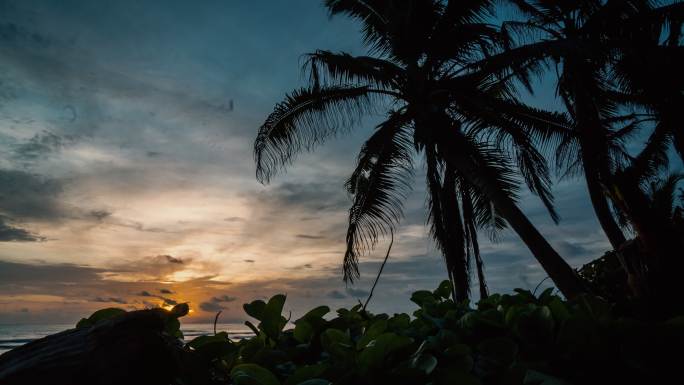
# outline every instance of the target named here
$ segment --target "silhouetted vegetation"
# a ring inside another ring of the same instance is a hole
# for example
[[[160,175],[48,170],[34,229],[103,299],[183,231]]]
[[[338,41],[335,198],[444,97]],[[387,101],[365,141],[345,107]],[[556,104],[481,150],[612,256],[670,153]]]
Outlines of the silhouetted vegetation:
[[[555,222],[559,219],[553,206],[549,160],[554,160],[560,177],[584,176],[594,210],[630,283],[626,298],[657,304],[658,313],[683,310],[667,296],[677,292],[675,275],[682,270],[682,238],[675,224],[681,216],[674,194],[679,177],[666,175],[672,146],[682,155],[684,136],[677,110],[684,106],[684,54],[681,44],[684,3],[640,0],[510,1],[460,1],[326,0],[331,15],[344,15],[359,20],[368,57],[320,50],[309,54],[304,68],[310,84],[290,94],[263,123],[254,146],[258,180],[266,182],[302,150],[312,150],[327,138],[356,125],[362,115],[383,112],[386,117],[362,147],[356,167],[346,185],[354,199],[350,211],[343,276],[349,283],[358,276],[358,258],[372,249],[380,237],[394,230],[402,217],[402,204],[413,181],[413,162],[421,155],[426,166],[429,223],[454,288],[453,298],[462,301],[469,297],[471,264],[476,267],[482,299],[488,296],[477,234],[480,229],[492,234],[506,226],[514,229],[567,299],[588,292],[594,283],[582,281],[517,207],[521,184],[538,196]],[[520,102],[520,90],[535,91],[535,79],[544,87],[556,89],[565,112],[544,111]],[[635,234],[636,252],[622,256],[627,234]]]
[[[220,384],[255,385],[396,384],[596,384],[615,383],[626,384],[665,383],[679,376],[679,357],[671,352],[684,343],[684,320],[680,317],[662,321],[644,321],[616,316],[612,304],[600,298],[584,295],[568,302],[548,289],[538,295],[518,288],[513,295],[492,295],[478,303],[475,310],[466,303],[456,303],[451,299],[452,289],[449,281],[443,281],[435,291],[422,290],[412,293],[411,300],[419,307],[411,314],[373,314],[363,309],[361,303],[350,309],[342,308],[333,313],[327,305],[314,308],[288,326],[288,319],[282,315],[286,297],[278,294],[267,301],[258,300],[243,305],[245,312],[258,323],[245,322],[255,332],[253,337],[232,341],[226,332],[200,336],[184,344],[169,342],[158,357],[139,356],[136,368],[149,379],[146,383],[195,385]],[[111,333],[112,325],[121,328],[115,334],[126,340],[137,318],[152,326],[155,314],[159,319],[154,334],[161,333],[167,340],[178,336],[178,318],[187,312],[187,306],[183,311],[147,310],[127,313],[121,310],[106,309],[79,323],[79,329],[67,332],[76,335],[81,329],[96,337]],[[7,361],[0,357],[0,380],[11,380],[60,373],[60,366],[43,367],[40,354],[31,361],[34,369],[20,366],[12,371],[3,366]],[[165,362],[167,367],[156,376],[143,363],[148,362]],[[48,338],[33,343],[43,351],[51,351],[49,342]],[[14,356],[32,352],[28,345],[15,351]],[[125,370],[116,376],[136,381]],[[2,372],[15,375],[2,377]],[[122,358],[110,357],[115,362]]]

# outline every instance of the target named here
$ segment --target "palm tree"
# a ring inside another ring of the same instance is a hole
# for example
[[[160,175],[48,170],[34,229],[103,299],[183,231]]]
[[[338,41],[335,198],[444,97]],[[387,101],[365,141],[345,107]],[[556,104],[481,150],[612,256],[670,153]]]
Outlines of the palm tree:
[[[353,197],[343,266],[345,282],[353,282],[359,275],[357,258],[372,249],[380,236],[394,230],[402,215],[402,203],[411,186],[414,157],[421,154],[425,158],[431,232],[446,261],[448,273],[454,283],[456,300],[467,299],[469,290],[469,259],[475,257],[482,292],[486,290],[482,272],[476,230],[484,228],[494,230],[510,224],[561,290],[569,299],[583,292],[583,286],[572,269],[550,245],[517,206],[516,199],[521,178],[546,206],[555,220],[546,161],[534,146],[536,141],[553,137],[562,128],[563,115],[533,109],[515,101],[510,78],[500,78],[484,72],[470,70],[468,65],[490,55],[499,45],[499,30],[484,21],[491,10],[490,1],[448,2],[420,0],[327,0],[326,4],[331,15],[344,14],[360,20],[369,57],[321,51],[309,54],[306,68],[310,76],[310,85],[290,93],[274,110],[260,128],[255,144],[257,179],[266,183],[300,151],[312,149],[330,136],[353,126],[362,115],[385,110],[387,116],[362,147],[355,169],[346,185]]]
[[[625,241],[625,237],[612,212],[606,190],[612,183],[613,173],[629,164],[630,158],[623,144],[639,128],[641,123],[653,120],[656,114],[670,132],[664,139],[674,136],[684,142],[684,135],[675,133],[675,112],[682,104],[682,77],[672,60],[671,49],[665,52],[658,42],[663,23],[670,22],[672,31],[668,43],[678,39],[675,32],[680,30],[684,4],[655,7],[650,0],[579,0],[570,2],[561,0],[510,0],[528,19],[521,22],[512,21],[503,23],[503,30],[522,38],[525,43],[485,62],[482,67],[503,69],[521,76],[525,83],[530,73],[541,73],[542,65],[550,61],[555,67],[557,74],[557,90],[573,121],[573,129],[560,145],[557,152],[558,167],[565,169],[565,175],[584,174],[591,201],[598,219],[613,248],[617,250]],[[633,105],[639,103],[653,111],[649,114],[621,114],[626,103]],[[660,91],[665,83],[668,90],[667,95]],[[643,62],[650,64],[651,71],[645,69]],[[678,64],[684,64],[680,51]]]

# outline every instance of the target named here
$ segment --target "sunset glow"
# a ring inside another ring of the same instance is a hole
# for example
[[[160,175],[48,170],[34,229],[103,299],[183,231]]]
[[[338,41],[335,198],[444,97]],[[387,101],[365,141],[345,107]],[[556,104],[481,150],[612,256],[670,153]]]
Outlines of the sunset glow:
[[[343,186],[353,168],[363,138],[373,129],[373,119],[364,122],[358,130],[330,141],[314,152],[300,155],[295,165],[265,186],[256,182],[252,146],[259,125],[285,93],[301,84],[297,66],[302,54],[320,48],[362,53],[357,23],[344,18],[329,20],[323,8],[308,1],[280,2],[170,2],[162,8],[156,2],[99,2],[97,8],[84,1],[78,13],[56,1],[12,1],[0,16],[14,34],[0,45],[0,147],[0,224],[15,238],[0,243],[0,323],[73,322],[101,307],[139,309],[188,302],[192,310],[189,322],[210,322],[219,310],[225,323],[244,321],[243,303],[281,293],[289,295],[287,305],[294,315],[316,304],[352,305],[366,296],[387,247],[387,238],[380,241],[375,252],[361,260],[362,279],[351,287],[344,284],[341,273],[350,200]],[[429,239],[425,216],[424,165],[417,163],[415,191],[409,195],[401,227],[397,230],[391,257],[375,298],[377,311],[397,312],[413,308],[406,293],[432,287],[445,278],[442,258]],[[583,185],[571,180],[555,184],[557,207],[564,222],[554,226],[537,200],[521,198],[522,207],[573,267],[604,253],[608,244],[591,213]],[[546,275],[515,236],[504,231],[496,244],[481,236],[490,290],[494,292],[520,287],[534,288]],[[554,90],[546,90],[537,102],[552,104]]]

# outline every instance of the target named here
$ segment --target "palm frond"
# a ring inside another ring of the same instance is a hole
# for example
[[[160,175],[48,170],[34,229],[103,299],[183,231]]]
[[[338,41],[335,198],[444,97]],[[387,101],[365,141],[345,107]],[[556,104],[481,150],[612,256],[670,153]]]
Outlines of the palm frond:
[[[260,128],[254,146],[254,155],[257,167],[256,174],[259,181],[266,182],[283,167],[291,163],[295,155],[302,150],[309,150],[340,130],[349,128],[359,120],[361,116],[373,110],[374,96],[366,87],[331,86],[318,88],[303,88],[288,95],[285,100],[277,105]]]
[[[389,61],[366,56],[355,56],[345,53],[334,53],[330,51],[318,50],[309,54],[306,65],[311,75],[312,83],[321,82],[326,85],[355,84],[390,89],[397,86],[397,81],[403,74],[403,69]]]
[[[379,237],[394,229],[402,216],[403,201],[411,188],[413,165],[413,146],[409,131],[406,126],[409,122],[408,117],[400,113],[393,113],[387,120],[378,126],[376,131],[363,146],[358,158],[357,166],[346,184],[347,189],[353,197],[353,204],[349,211],[349,223],[346,239],[346,248],[343,265],[345,282],[352,282],[359,277],[358,263],[359,257],[373,249]]]
[[[388,7],[394,7],[393,2],[380,0],[326,0],[324,5],[328,8],[330,16],[344,14],[361,22],[364,43],[369,46],[371,50],[381,54],[389,52],[392,48],[388,32],[388,24],[391,18],[387,17]]]

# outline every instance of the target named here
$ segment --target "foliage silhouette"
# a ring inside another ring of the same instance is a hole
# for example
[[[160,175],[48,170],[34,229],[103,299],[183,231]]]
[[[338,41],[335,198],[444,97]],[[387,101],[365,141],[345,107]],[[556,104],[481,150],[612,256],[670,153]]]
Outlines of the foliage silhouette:
[[[478,303],[474,310],[468,303],[456,303],[450,298],[452,290],[450,281],[444,281],[434,291],[422,290],[412,293],[411,300],[419,307],[411,314],[373,314],[363,309],[361,303],[350,309],[342,308],[333,313],[327,305],[314,308],[288,326],[281,314],[286,296],[276,295],[266,302],[258,300],[244,305],[245,311],[259,323],[251,337],[232,341],[226,332],[200,336],[186,343],[173,372],[178,374],[174,383],[187,385],[228,384],[272,385],[321,384],[490,384],[603,384],[608,383],[637,384],[666,382],[679,374],[679,360],[671,351],[684,342],[684,320],[680,317],[662,321],[640,321],[616,315],[612,305],[600,298],[584,295],[568,302],[547,289],[537,296],[527,290],[517,289],[513,294],[494,294]]]

